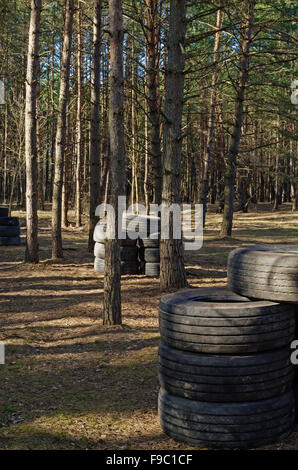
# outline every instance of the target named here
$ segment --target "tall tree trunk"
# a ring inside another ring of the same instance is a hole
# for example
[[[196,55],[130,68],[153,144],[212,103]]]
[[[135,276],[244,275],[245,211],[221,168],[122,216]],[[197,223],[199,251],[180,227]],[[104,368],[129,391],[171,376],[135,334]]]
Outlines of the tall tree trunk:
[[[6,85],[5,90],[4,118],[3,135],[3,149],[2,153],[3,157],[2,182],[2,200],[5,205],[6,202],[7,177],[7,172],[8,150],[8,136],[9,114],[9,91]],[[5,74],[6,78],[8,84],[10,80],[9,57],[9,53],[6,57]]]
[[[165,96],[164,114],[165,116],[164,129],[163,182],[162,200],[163,206],[169,207],[172,203],[176,203],[180,204],[181,180],[182,123],[182,116],[184,96],[184,63],[185,63],[183,50],[186,30],[186,2],[183,0],[170,0],[170,12],[168,38],[168,55],[166,71]],[[160,254],[160,265],[161,269],[160,280],[160,285],[162,290],[166,290],[185,287],[187,283],[184,265],[183,250],[182,240],[173,239],[173,219],[171,216],[169,227],[169,240],[161,239]]]
[[[52,259],[58,259],[63,257],[61,226],[62,187],[63,183],[63,174],[66,132],[66,113],[69,94],[69,87],[70,65],[72,37],[74,9],[74,0],[65,0],[65,19],[63,40],[60,87],[56,137],[55,146],[55,169],[53,189],[52,218]]]
[[[76,125],[76,202],[75,206],[76,210],[76,227],[80,227],[82,225],[81,218],[81,209],[82,203],[81,198],[82,194],[82,30],[81,32],[82,27],[81,16],[82,18],[81,4],[81,0],[77,0],[77,102]]]
[[[100,202],[100,121],[100,80],[101,58],[101,26],[102,0],[94,0],[93,36],[93,65],[91,75],[91,113],[90,136],[90,182],[89,193],[90,197],[89,210],[89,233],[88,248],[89,252],[93,252],[94,245],[93,234],[96,223],[96,219],[95,212],[96,208]]]
[[[104,51],[105,60],[102,60],[103,77],[102,98],[102,109],[101,113],[102,117],[101,147],[101,164],[100,171],[101,169],[100,183],[101,181],[99,200],[106,202],[106,197],[108,185],[109,173],[109,165],[110,143],[108,125],[109,92],[109,74],[110,70],[109,49],[108,45],[106,44]]]
[[[274,196],[273,209],[276,210],[279,208],[280,198],[280,180],[279,176],[280,168],[280,161],[278,151],[277,152],[275,158],[275,173],[274,192]]]
[[[148,100],[145,100],[145,107],[144,111],[145,115],[144,120],[145,118],[145,126],[144,130],[145,146],[144,171],[144,197],[145,201],[146,213],[149,214],[149,162],[148,127]],[[145,97],[148,93],[148,86],[147,82],[148,78],[148,48],[149,47],[145,46],[145,74],[144,87]]]
[[[214,48],[214,55],[213,60],[214,68],[212,76],[211,92],[210,107],[210,111],[208,123],[207,145],[203,163],[202,186],[201,185],[200,203],[203,204],[203,223],[205,227],[205,220],[207,209],[207,202],[209,190],[210,168],[212,153],[213,136],[215,123],[216,111],[217,85],[218,71],[219,69],[218,62],[220,50],[220,30],[222,26],[223,17],[223,13],[220,5],[219,9],[217,13],[217,22],[216,26],[217,30],[215,37]]]
[[[131,188],[131,205],[136,202],[136,177],[137,179],[136,170],[136,141],[137,137],[136,114],[135,103],[136,95],[135,91],[136,83],[135,58],[135,48],[134,29],[133,27],[132,47],[131,56],[132,54],[131,61],[131,165],[132,169]]]
[[[280,131],[280,127],[281,125],[279,116],[278,115],[276,122],[276,142],[277,148],[276,146],[275,165],[275,172],[274,189],[274,193],[273,210],[278,210],[280,202],[281,189],[280,178],[280,170],[281,172],[280,164],[281,140]]]
[[[71,131],[71,122],[70,109],[69,102],[67,107],[66,128],[66,147],[64,161],[63,175],[62,198],[62,227],[65,228],[69,226],[68,214],[69,206],[70,184],[70,168],[72,160],[72,151],[71,138],[72,140]]]
[[[224,206],[224,210],[222,224],[220,234],[221,237],[231,236],[232,232],[234,207],[237,159],[242,132],[243,112],[244,97],[248,76],[249,54],[251,42],[253,24],[254,20],[254,12],[256,0],[250,0],[248,3],[248,10],[243,21],[244,30],[243,37],[241,44],[240,68],[239,84],[236,101],[236,110],[234,126],[231,142],[226,159],[227,167],[225,173]]]
[[[290,188],[292,207],[292,211],[298,211],[298,165],[296,161],[295,160],[295,154],[296,140],[295,142],[293,138],[291,138],[289,143],[290,159],[290,180],[291,190]],[[295,134],[295,126],[296,125],[292,124],[292,130],[294,136]]]
[[[38,169],[37,138],[36,119],[37,111],[36,107],[37,101],[37,94],[39,75],[38,73],[39,51],[40,19],[42,4],[42,0],[31,0],[31,12],[29,34],[29,39],[27,65],[26,88],[25,119],[25,145],[26,167],[26,213],[27,233],[25,261],[35,263],[39,263],[38,240]]]
[[[158,0],[146,0],[147,11],[146,16],[148,51],[148,96],[150,127],[150,151],[152,160],[153,172],[154,203],[160,204],[162,191],[162,169],[161,154],[160,131],[160,102],[159,79],[159,32],[158,9]]]
[[[110,164],[111,190],[109,196],[109,203],[113,206],[116,215],[115,220],[115,239],[105,239],[105,265],[104,288],[104,324],[109,325],[121,324],[122,320],[121,315],[121,286],[120,263],[120,244],[118,238],[118,196],[125,195],[125,162],[123,105],[124,101],[123,57],[123,23],[122,0],[109,0],[110,66],[110,98],[109,121],[110,147]]]
[[[40,211],[45,209],[44,202],[44,187],[43,182],[44,176],[43,172],[44,162],[42,144],[42,139],[40,125],[40,111],[39,113],[40,105],[40,79],[37,82],[37,89],[36,112],[36,132],[37,144],[38,166],[38,202]],[[40,76],[40,64],[38,61],[38,76]]]

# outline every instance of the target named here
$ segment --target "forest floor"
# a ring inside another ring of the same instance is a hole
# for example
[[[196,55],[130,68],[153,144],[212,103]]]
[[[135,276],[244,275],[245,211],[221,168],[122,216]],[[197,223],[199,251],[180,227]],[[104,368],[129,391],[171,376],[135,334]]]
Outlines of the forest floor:
[[[194,448],[187,445],[176,443],[161,431],[157,414],[158,381],[157,376],[157,352],[159,340],[158,321],[158,302],[161,296],[158,280],[141,276],[124,276],[122,280],[123,304],[123,325],[119,327],[102,327],[103,278],[93,272],[93,257],[86,252],[87,238],[86,229],[67,228],[64,233],[65,260],[59,264],[50,262],[51,249],[50,212],[40,212],[40,245],[42,262],[36,266],[23,264],[24,242],[21,247],[0,247],[0,338],[6,345],[6,364],[0,367],[0,449],[170,449],[181,450]],[[192,286],[223,286],[226,282],[226,262],[229,251],[239,246],[254,243],[297,243],[298,214],[293,214],[287,204],[277,212],[272,212],[269,206],[261,205],[253,213],[235,213],[235,227],[232,240],[221,240],[217,237],[222,216],[212,212],[208,215],[203,248],[196,252],[188,252],[186,258],[189,281]],[[293,434],[282,443],[266,447],[266,449],[298,449],[298,425]],[[25,221],[23,212],[13,212],[20,217],[24,227]]]

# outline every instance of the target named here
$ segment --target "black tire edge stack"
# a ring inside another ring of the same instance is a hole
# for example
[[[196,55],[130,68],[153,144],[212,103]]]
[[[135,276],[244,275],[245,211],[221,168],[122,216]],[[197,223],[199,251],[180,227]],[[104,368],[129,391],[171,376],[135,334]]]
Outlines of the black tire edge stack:
[[[121,274],[131,274],[129,275],[144,274],[153,277],[159,277],[160,271],[160,217],[130,214],[124,214],[122,227],[129,234],[129,224],[133,221],[134,228],[141,235],[135,240],[129,239],[121,240],[121,247],[120,251],[121,261]],[[95,260],[94,267],[95,273],[104,274],[104,262],[105,254],[104,241],[100,223],[95,228],[93,237],[95,242],[94,251]],[[151,224],[153,220],[153,229]],[[159,230],[156,232],[153,230]]]
[[[239,248],[232,251],[229,256],[228,261],[228,286],[235,292],[251,298],[290,303],[298,303],[298,245],[258,245]]]
[[[21,244],[20,235],[20,228],[19,219],[16,217],[8,217],[8,207],[0,207],[0,245],[9,246],[18,246]]]
[[[159,277],[160,273],[160,232],[153,234],[152,233],[151,237],[145,238],[139,238],[138,242],[139,250],[139,258],[140,260],[142,273],[148,276],[155,277]]]
[[[228,285],[234,292],[226,288],[192,289],[166,295],[161,299],[159,307],[161,341],[159,349],[159,378],[161,387],[158,404],[161,427],[167,435],[178,441],[207,448],[240,449],[258,447],[277,442],[285,438],[291,433],[295,419],[295,404],[293,388],[293,366],[290,359],[291,353],[290,345],[295,336],[295,314],[298,304],[298,248],[287,245],[284,250],[279,246],[239,248],[230,254],[228,265]],[[254,272],[258,278],[253,282]],[[250,257],[250,252],[258,254]]]
[[[121,240],[120,254],[121,262],[121,275],[131,275],[138,274],[139,269],[138,258],[138,251],[135,240],[133,245],[131,240]],[[94,268],[95,272],[102,274],[104,273],[105,255],[105,251],[104,240],[100,241],[96,241],[94,248],[94,257],[95,255]]]

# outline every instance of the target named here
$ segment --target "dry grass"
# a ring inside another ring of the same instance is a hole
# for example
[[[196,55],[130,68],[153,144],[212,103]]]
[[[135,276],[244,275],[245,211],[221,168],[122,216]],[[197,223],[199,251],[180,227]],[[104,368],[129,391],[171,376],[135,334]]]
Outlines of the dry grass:
[[[191,449],[186,445],[176,443],[163,434],[157,418],[157,351],[159,339],[157,306],[160,295],[158,280],[144,277],[123,277],[123,327],[107,328],[102,326],[103,278],[94,274],[92,266],[93,257],[86,253],[86,231],[71,228],[64,232],[65,261],[56,265],[50,262],[50,240],[49,213],[44,211],[41,215],[40,239],[42,263],[37,266],[23,265],[24,247],[0,247],[0,293],[1,329],[0,338],[6,344],[6,366],[0,366],[0,449]],[[227,240],[217,239],[221,216],[213,213],[208,218],[203,250],[187,253],[187,266],[190,283],[194,286],[224,285],[226,280],[226,260],[229,251],[237,246],[258,242],[297,242],[298,215],[293,215],[287,206],[275,214],[264,206],[257,212],[246,214],[236,214],[234,238]],[[297,449],[297,429],[285,442],[270,448]],[[23,223],[25,213],[19,213]]]

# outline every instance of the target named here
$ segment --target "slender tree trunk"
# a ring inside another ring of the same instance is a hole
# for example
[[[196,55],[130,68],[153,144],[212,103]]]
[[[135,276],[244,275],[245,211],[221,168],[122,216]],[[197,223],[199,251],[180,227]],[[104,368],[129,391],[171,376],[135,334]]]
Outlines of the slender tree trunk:
[[[214,55],[213,60],[214,68],[212,76],[211,92],[210,107],[210,113],[209,117],[208,128],[206,152],[204,156],[203,169],[201,192],[200,199],[200,203],[203,204],[203,223],[205,227],[205,220],[207,209],[207,202],[209,190],[210,168],[212,153],[213,138],[215,122],[216,112],[217,85],[218,71],[219,69],[218,62],[220,50],[220,30],[222,26],[223,17],[223,13],[220,5],[219,9],[217,13],[217,22],[216,27],[218,31],[216,32],[214,46]]]
[[[252,30],[254,19],[254,12],[256,0],[250,0],[248,3],[248,11],[243,22],[244,30],[244,34],[241,46],[241,52],[240,71],[239,84],[236,102],[236,111],[234,127],[230,146],[226,159],[227,166],[225,174],[224,205],[224,210],[222,224],[220,234],[221,237],[232,236],[233,216],[234,210],[235,188],[236,177],[237,159],[242,132],[243,112],[243,107],[245,91],[248,77],[249,54],[251,42]]]
[[[70,183],[70,167],[72,159],[72,155],[71,148],[72,150],[71,140],[72,136],[71,135],[71,126],[70,109],[69,102],[67,107],[66,128],[66,145],[64,162],[63,175],[62,198],[62,227],[65,228],[69,226],[68,213],[69,205]]]
[[[8,129],[9,117],[8,90],[8,86],[5,89],[5,104],[4,117],[3,140],[3,170],[2,195],[3,193],[2,199],[5,205],[6,201],[7,178],[8,143]],[[6,64],[6,70],[5,72],[6,74],[8,84],[10,79],[9,62],[9,56],[7,53]]]
[[[11,184],[9,201],[8,210],[9,217],[11,217],[12,207],[13,202],[13,198],[16,187],[16,180],[17,176],[18,168],[15,168],[13,171],[12,179]]]
[[[131,70],[131,165],[132,169],[131,190],[131,204],[134,204],[136,201],[136,177],[137,179],[136,170],[136,141],[137,135],[136,120],[135,97],[135,88],[136,84],[135,75],[136,75],[135,70],[135,48],[134,31],[133,27],[132,47]]]
[[[148,53],[148,100],[149,108],[150,130],[150,150],[152,161],[153,171],[154,203],[160,204],[162,191],[162,169],[161,154],[160,131],[160,114],[159,67],[159,32],[158,9],[158,0],[146,0],[147,11],[146,20],[148,32],[147,31]]]
[[[82,29],[81,20],[82,13],[81,8],[81,0],[77,0],[77,102],[76,125],[76,205],[75,203],[76,211],[76,227],[80,227],[82,225],[81,216],[82,203],[81,198],[82,194],[82,34],[81,27]]]
[[[274,210],[278,210],[280,201],[280,181],[279,176],[280,166],[278,150],[275,157],[275,173],[274,192],[274,197],[273,208]]]
[[[122,320],[121,315],[121,286],[120,263],[120,246],[118,238],[118,196],[125,195],[125,163],[123,106],[124,102],[123,56],[123,23],[122,0],[109,0],[110,65],[110,98],[109,121],[110,147],[110,164],[111,190],[109,196],[109,203],[113,206],[116,215],[115,220],[115,239],[105,239],[105,265],[104,288],[104,324],[109,325],[121,324]]]
[[[298,211],[298,165],[296,161],[295,160],[295,153],[296,141],[293,140],[295,139],[290,139],[289,146],[290,156],[290,172],[291,190],[290,188],[292,207],[292,211]],[[292,130],[294,136],[295,134],[295,126],[296,125],[292,124]]]
[[[164,126],[163,185],[162,200],[163,206],[169,207],[172,203],[176,203],[180,204],[181,180],[182,123],[182,117],[184,94],[184,55],[183,51],[186,29],[186,2],[183,0],[170,0],[170,12],[168,38],[168,55],[166,71],[165,96],[164,114],[165,118]],[[182,240],[173,239],[173,219],[171,216],[169,227],[170,240],[161,239],[160,254],[161,267],[160,284],[162,290],[168,290],[174,288],[184,288],[187,284],[184,264]]]
[[[55,104],[54,100],[55,78],[55,37],[54,32],[52,32],[53,38],[51,53],[51,148],[49,162],[49,187],[48,196],[49,200],[53,200],[54,175],[55,167],[54,163],[55,153],[55,131],[56,133],[55,124]]]
[[[39,76],[38,72],[39,68],[38,64],[39,60],[39,50],[40,18],[42,6],[42,0],[31,0],[31,12],[29,34],[29,39],[27,65],[26,88],[25,119],[25,145],[26,167],[26,213],[27,233],[25,261],[35,263],[39,263],[38,240],[38,166],[36,121],[37,111],[36,107],[37,101],[37,93]]]
[[[40,105],[40,79],[37,82],[37,89],[36,112],[36,133],[37,143],[38,165],[38,202],[40,210],[44,210],[44,194],[43,177],[44,179],[43,170],[43,163],[44,157],[43,159],[42,139],[40,125],[40,115],[39,111]],[[40,64],[38,61],[38,76],[40,76]]]
[[[109,62],[109,48],[107,44],[104,49],[105,55],[104,68],[103,65],[103,60],[102,62],[103,76],[102,99],[102,122],[101,145],[101,153],[102,157],[100,171],[101,169],[100,183],[101,181],[99,200],[106,202],[107,186],[109,171],[109,162],[110,146],[109,137],[108,122],[109,92],[109,69],[110,71]]]
[[[90,183],[89,192],[90,196],[89,215],[89,233],[88,248],[89,252],[93,252],[94,245],[93,234],[96,223],[95,211],[100,202],[100,132],[100,89],[101,55],[101,26],[102,0],[94,0],[93,36],[93,65],[91,75],[91,113],[90,136]]]
[[[56,136],[55,147],[55,169],[53,189],[52,218],[52,259],[58,259],[63,257],[61,226],[62,187],[63,183],[63,174],[66,131],[66,114],[69,92],[69,87],[70,65],[72,37],[74,9],[74,0],[65,0],[65,19],[63,39],[62,59],[60,85],[59,101]]]
[[[145,205],[147,214],[149,214],[149,156],[148,133],[148,100],[145,100],[145,127],[144,131],[145,143],[145,148],[144,171],[144,193]],[[148,87],[147,83],[148,75],[148,57],[147,46],[145,46],[145,76],[144,85],[145,97],[148,93]]]

